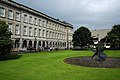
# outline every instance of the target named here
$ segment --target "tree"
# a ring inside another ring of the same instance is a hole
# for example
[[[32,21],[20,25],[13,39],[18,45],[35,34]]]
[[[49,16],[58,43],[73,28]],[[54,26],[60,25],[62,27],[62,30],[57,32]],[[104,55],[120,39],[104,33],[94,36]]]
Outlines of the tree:
[[[73,35],[73,46],[76,47],[81,47],[81,49],[85,46],[91,43],[92,39],[91,37],[91,33],[88,28],[84,27],[81,27],[75,31]]]
[[[110,32],[108,32],[106,37],[107,43],[110,43],[111,48],[119,48],[120,50],[120,24],[117,24],[116,26],[115,24]]]
[[[2,21],[0,21],[0,55],[6,55],[4,54],[9,53],[12,47],[13,41],[12,43],[11,37],[12,33],[8,31],[8,24],[7,26],[6,22]]]

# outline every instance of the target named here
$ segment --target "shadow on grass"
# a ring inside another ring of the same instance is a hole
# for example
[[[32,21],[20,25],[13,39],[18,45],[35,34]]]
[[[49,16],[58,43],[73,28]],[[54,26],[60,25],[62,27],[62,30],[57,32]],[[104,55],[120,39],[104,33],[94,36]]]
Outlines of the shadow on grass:
[[[0,56],[0,61],[12,60],[21,58],[23,56],[19,54],[7,54],[5,55]]]

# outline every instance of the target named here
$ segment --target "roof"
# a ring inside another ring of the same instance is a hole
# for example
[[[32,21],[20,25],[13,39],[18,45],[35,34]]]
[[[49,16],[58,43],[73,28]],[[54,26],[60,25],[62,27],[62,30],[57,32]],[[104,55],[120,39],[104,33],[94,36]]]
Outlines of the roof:
[[[11,6],[17,7],[18,8],[22,10],[22,9],[28,11],[32,13],[40,16],[53,21],[54,22],[55,22],[68,27],[73,28],[73,24],[72,26],[71,24],[66,22],[67,21],[61,21],[58,19],[52,18],[54,17],[48,16],[48,15],[43,13],[39,11],[24,5],[16,2],[12,0],[0,0],[1,1],[5,3],[10,5]]]

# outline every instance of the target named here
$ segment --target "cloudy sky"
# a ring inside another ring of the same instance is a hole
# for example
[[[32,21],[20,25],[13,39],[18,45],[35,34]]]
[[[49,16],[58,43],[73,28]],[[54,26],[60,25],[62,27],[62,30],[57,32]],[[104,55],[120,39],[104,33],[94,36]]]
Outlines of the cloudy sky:
[[[74,30],[75,30],[81,26],[85,26],[89,28],[90,30],[99,29],[108,29],[113,28],[111,27],[115,24],[120,24],[120,0],[14,0],[16,1],[23,4],[27,5],[27,6],[37,10],[46,14],[50,16],[56,18],[60,18],[58,19],[66,21],[70,23],[74,26]]]

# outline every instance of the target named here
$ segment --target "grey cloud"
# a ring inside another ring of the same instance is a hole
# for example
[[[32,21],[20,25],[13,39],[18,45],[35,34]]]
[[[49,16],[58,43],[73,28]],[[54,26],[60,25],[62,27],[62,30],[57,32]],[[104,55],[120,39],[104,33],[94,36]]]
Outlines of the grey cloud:
[[[98,29],[111,28],[112,26],[112,25],[120,23],[120,0],[15,0],[17,1],[24,4],[29,6],[40,11],[49,15],[53,17],[58,18],[61,20],[65,20],[65,21],[69,22],[74,25],[75,29],[76,29],[81,26],[83,25],[88,27],[90,29]]]

